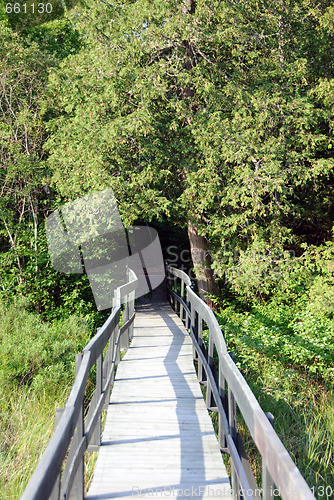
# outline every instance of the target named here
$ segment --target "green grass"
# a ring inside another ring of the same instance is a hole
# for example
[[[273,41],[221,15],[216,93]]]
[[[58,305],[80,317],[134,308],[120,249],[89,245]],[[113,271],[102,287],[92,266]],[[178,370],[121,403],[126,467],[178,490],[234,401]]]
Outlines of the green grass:
[[[1,422],[0,461],[1,474],[0,487],[0,499],[16,499],[20,497],[30,477],[34,471],[45,448],[54,431],[54,417],[56,409],[64,405],[70,387],[66,387],[55,396],[23,388],[6,396],[5,402],[3,393],[0,401],[1,413],[4,417]]]
[[[94,319],[78,315],[73,315],[64,319],[55,319],[51,322],[45,322],[35,313],[29,312],[29,304],[22,299],[10,305],[0,301],[0,484],[0,499],[16,500],[20,498],[44,451],[53,433],[56,410],[65,406],[69,394],[75,377],[75,354],[82,351],[94,331]],[[85,453],[85,491],[87,492],[92,479],[97,457],[97,452]],[[86,410],[95,387],[95,365],[91,370],[85,393],[85,404]],[[105,422],[106,412],[102,411],[102,430]]]
[[[75,353],[81,352],[91,335],[91,323],[81,316],[75,315],[63,320],[55,320],[52,324],[41,320],[38,315],[27,311],[27,304],[22,300],[11,305],[0,302],[0,470],[0,499],[16,500],[20,497],[40,459],[54,431],[54,419],[57,408],[64,407],[75,377]]]

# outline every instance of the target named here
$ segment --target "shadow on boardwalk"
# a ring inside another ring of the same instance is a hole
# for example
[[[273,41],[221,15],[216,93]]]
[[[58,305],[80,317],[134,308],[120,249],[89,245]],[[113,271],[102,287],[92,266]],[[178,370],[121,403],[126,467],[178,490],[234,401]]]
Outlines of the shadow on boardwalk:
[[[210,419],[204,403],[193,365],[191,340],[179,319],[173,312],[159,291],[154,301],[143,300],[137,309],[134,336],[132,343],[117,371],[116,381],[112,393],[101,447],[93,480],[87,498],[91,500],[118,498],[152,497],[157,498],[171,497],[176,498],[230,498],[230,485]]]

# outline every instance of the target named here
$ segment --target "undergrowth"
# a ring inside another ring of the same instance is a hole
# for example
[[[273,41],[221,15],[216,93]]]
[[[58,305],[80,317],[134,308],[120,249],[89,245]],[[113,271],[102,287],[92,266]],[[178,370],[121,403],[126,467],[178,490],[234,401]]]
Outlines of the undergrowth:
[[[38,315],[27,311],[27,303],[22,299],[11,305],[0,302],[0,465],[1,472],[0,487],[0,499],[14,500],[20,497],[32,474],[54,430],[54,418],[57,408],[64,407],[75,377],[75,353],[80,352],[89,340],[91,333],[91,322],[81,315],[74,315],[62,320],[55,320],[51,323],[41,320]]]
[[[229,351],[234,354],[236,363],[264,411],[273,413],[275,420],[275,430],[317,498],[332,498],[334,494],[334,426],[333,391],[334,369],[334,321],[326,317],[320,317],[311,313],[306,304],[299,303],[291,306],[272,303],[259,303],[250,308],[242,310],[232,303],[225,303],[225,307],[216,315],[224,331],[226,341]],[[244,441],[254,475],[261,486],[261,468],[260,457],[240,414],[238,418],[239,431]]]

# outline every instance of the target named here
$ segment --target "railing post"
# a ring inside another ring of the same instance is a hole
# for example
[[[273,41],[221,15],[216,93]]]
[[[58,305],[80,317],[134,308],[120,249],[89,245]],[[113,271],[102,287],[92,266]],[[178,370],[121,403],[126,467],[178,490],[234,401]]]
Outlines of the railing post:
[[[190,328],[192,329],[193,333],[195,336],[196,338],[196,312],[194,306],[193,308],[192,306],[191,311]],[[193,358],[195,361],[196,357],[196,350],[194,344],[195,343],[192,343]]]
[[[59,474],[56,481],[52,492],[50,498],[50,500],[59,500],[60,496],[61,480],[61,474]],[[55,421],[54,430],[56,430],[58,426],[62,416],[64,409],[59,407],[56,411],[55,417]]]
[[[97,357],[96,364],[96,388],[94,396],[94,400],[92,400],[91,405],[96,406],[102,393],[103,369],[103,363],[102,352],[98,358]],[[99,447],[101,444],[101,415],[99,415],[89,444],[89,451],[98,451]]]
[[[219,360],[219,395],[223,404],[225,410],[226,412],[226,400],[225,383],[225,379],[221,365],[221,363]],[[220,412],[219,411],[218,424],[219,428],[218,433],[219,444],[221,449],[226,449],[226,438],[223,425],[222,417]]]
[[[116,366],[117,365],[118,365],[121,359],[120,354],[120,347],[119,330],[119,326],[116,326],[114,334],[115,335],[114,354],[113,360]]]
[[[187,311],[186,313],[185,322],[185,326],[187,330],[190,329],[191,319],[192,318],[188,316]],[[189,299],[188,292],[188,288],[187,290],[187,296],[186,301],[189,309],[192,311],[192,307],[191,303]]]
[[[265,500],[270,500],[274,498],[274,483],[266,466],[264,459],[262,457],[262,499]],[[265,414],[273,427],[274,425],[274,416],[269,412]]]
[[[130,317],[132,317],[134,313],[135,309],[134,304],[135,306],[135,291],[131,291],[133,292],[130,292]],[[129,339],[132,340],[133,338],[134,323],[132,322],[131,326],[130,324],[129,335]]]
[[[204,383],[207,379],[205,371],[203,368],[203,365],[200,356],[198,358],[198,377],[199,383]],[[203,345],[203,321],[200,315],[198,315],[198,331],[198,342],[201,349],[202,349]]]
[[[234,398],[233,394],[230,388],[228,388],[228,419],[229,423],[230,433],[235,445],[237,445],[237,432],[236,411],[236,402]],[[231,458],[231,483],[233,495],[233,499],[240,499],[239,488],[239,483],[233,462]]]
[[[121,305],[120,294],[119,289],[116,289],[114,292],[113,304],[113,308],[122,306]]]
[[[212,372],[213,370],[213,359],[214,347],[213,338],[209,329],[209,336],[208,357],[208,364],[211,370]],[[213,406],[211,385],[208,377],[207,382],[206,401],[206,405],[208,409],[212,407]]]
[[[198,331],[199,315],[197,311],[195,310],[194,329],[194,335],[197,341],[198,341]],[[193,358],[196,363],[199,359],[199,356],[197,351],[193,345]]]
[[[130,295],[126,295],[123,300],[124,300],[124,303],[123,324],[124,324],[129,320],[130,316]],[[129,326],[123,333],[121,339],[120,345],[120,349],[123,351],[128,349],[129,345],[130,336],[129,333]],[[127,284],[129,281],[129,270],[127,267],[126,277],[127,275]]]
[[[110,370],[113,370],[113,373],[116,373],[115,372],[114,358],[115,354],[115,341],[116,331],[114,330],[109,340],[109,343],[106,356],[106,359],[103,364],[104,372],[104,378],[106,381],[109,376]],[[108,400],[110,399],[109,394],[106,398],[104,405],[104,409],[107,410],[109,406],[110,401]],[[114,375],[113,376],[111,379],[110,384],[107,390],[110,391],[110,388],[113,383]]]
[[[119,331],[119,327],[118,325],[115,329],[114,334],[114,345],[112,361],[117,365],[120,361],[120,346]],[[114,293],[113,308],[121,307],[121,305],[120,294],[118,289],[116,289]]]
[[[129,329],[127,328],[122,334],[120,338],[120,350],[123,351],[128,349],[129,343]],[[124,324],[128,321],[129,317],[129,304],[126,296],[125,298],[124,310],[123,317],[123,324]]]
[[[104,387],[105,380],[107,379],[111,362],[111,355],[110,351],[111,343],[111,338],[110,336],[107,349],[105,355],[104,360],[102,357],[102,387]],[[97,328],[97,334],[98,332],[100,328]]]
[[[84,496],[84,453],[79,465],[74,478],[73,485],[70,492],[69,496],[70,500],[83,500]],[[73,438],[73,445],[79,447],[82,439],[84,435],[84,414],[83,401],[81,405],[76,428],[77,430]],[[76,373],[78,374],[82,358],[82,353],[77,354],[75,359],[76,363]]]
[[[175,305],[175,311],[179,316],[180,314],[180,305],[179,301],[176,300]],[[174,290],[177,295],[179,295],[178,290],[178,282],[179,278],[177,277],[175,281],[175,290]],[[180,281],[181,282],[182,282],[181,278]]]
[[[184,318],[184,309],[182,304],[180,302],[180,313],[179,315],[182,322],[183,322]],[[182,279],[181,280],[181,292],[180,296],[184,301],[184,283]]]

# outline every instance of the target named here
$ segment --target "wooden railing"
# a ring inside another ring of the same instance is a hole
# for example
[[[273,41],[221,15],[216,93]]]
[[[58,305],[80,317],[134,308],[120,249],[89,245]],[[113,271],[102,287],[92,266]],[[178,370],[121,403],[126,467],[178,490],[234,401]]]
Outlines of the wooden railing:
[[[229,453],[231,460],[231,484],[234,500],[260,498],[267,500],[280,496],[285,500],[314,499],[314,495],[278,437],[269,420],[270,414],[265,414],[228,352],[222,331],[213,312],[205,302],[198,297],[192,289],[190,277],[183,271],[167,266],[168,289],[171,305],[183,321],[191,336],[194,350],[194,359],[198,365],[198,374],[199,382],[206,386],[206,404],[209,411],[219,412],[218,437],[222,452]],[[237,408],[241,414],[253,440],[262,458],[262,486],[258,488],[253,474],[238,430],[237,417]],[[203,340],[203,329],[208,330],[208,342]]]
[[[113,383],[116,367],[120,359],[120,351],[126,349],[133,334],[134,309],[135,291],[138,281],[133,271],[128,270],[128,283],[115,290],[112,312],[108,319],[80,354],[76,355],[76,377],[65,408],[57,411],[56,420],[56,429],[29,483],[20,500],[45,500],[49,498],[56,500],[75,499],[80,500],[84,498],[84,455],[86,451],[97,451],[100,445],[101,433],[101,417],[102,409],[108,405],[111,384]],[[88,377],[95,364],[96,368],[96,387],[87,411],[84,413],[84,402]],[[122,326],[119,327],[122,307],[123,307]]]

